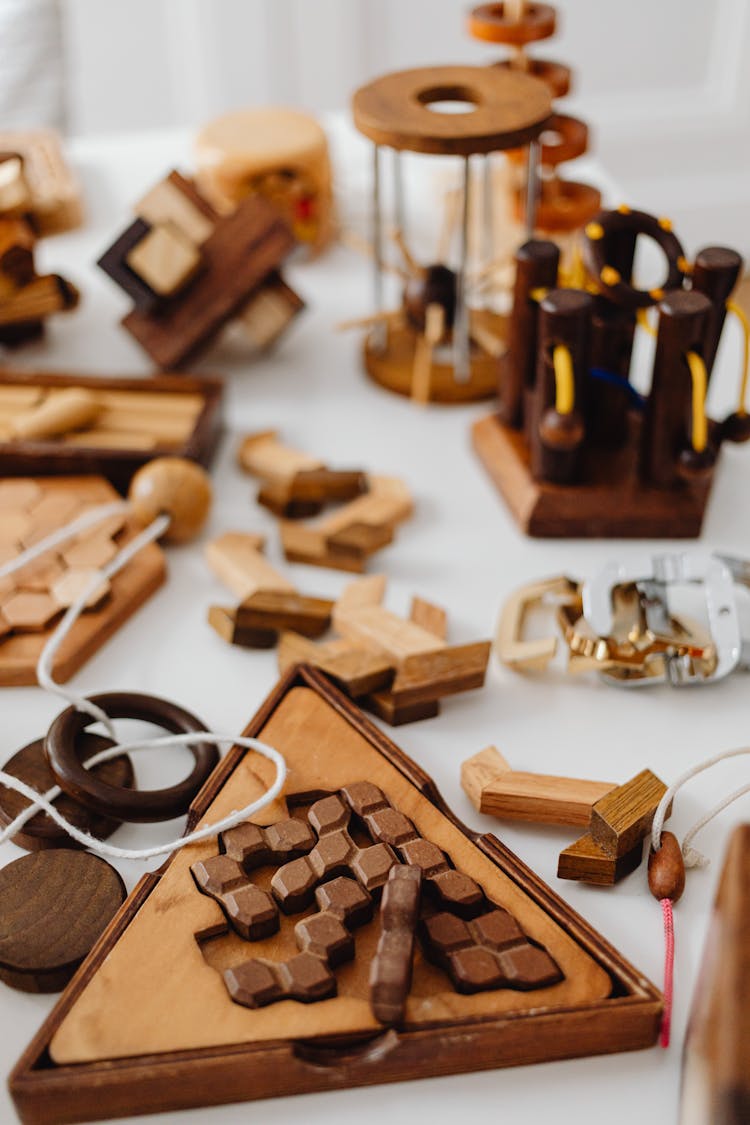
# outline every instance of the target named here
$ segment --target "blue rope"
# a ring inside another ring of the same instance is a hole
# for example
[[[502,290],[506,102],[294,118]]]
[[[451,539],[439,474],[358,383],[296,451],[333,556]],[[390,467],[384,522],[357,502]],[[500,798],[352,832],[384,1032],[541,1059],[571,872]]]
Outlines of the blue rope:
[[[590,368],[589,373],[590,377],[617,387],[624,391],[630,399],[631,404],[639,410],[644,410],[646,403],[646,399],[640,394],[636,390],[628,380],[622,376],[614,372],[601,368]]]

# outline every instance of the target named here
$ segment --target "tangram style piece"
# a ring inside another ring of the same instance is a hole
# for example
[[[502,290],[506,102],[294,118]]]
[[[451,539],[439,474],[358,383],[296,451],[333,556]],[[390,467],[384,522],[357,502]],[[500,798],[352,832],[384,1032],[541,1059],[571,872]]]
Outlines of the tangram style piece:
[[[29,223],[24,218],[0,218],[0,342],[10,348],[42,335],[45,319],[53,313],[72,310],[78,305],[79,291],[61,276],[55,274],[39,275],[35,268],[34,251],[36,237]],[[4,165],[0,161],[0,174]]]
[[[534,946],[546,950],[559,970],[558,980],[526,991],[506,986],[473,993],[458,993],[443,969],[424,958],[418,941],[415,945],[412,982],[401,1021],[385,1028],[372,1013],[370,969],[380,938],[380,926],[364,921],[369,907],[356,876],[333,873],[295,926],[283,918],[279,932],[251,944],[252,959],[278,966],[303,956],[301,970],[279,976],[266,970],[260,988],[300,987],[334,973],[338,994],[312,1002],[289,1000],[252,1007],[233,1001],[222,978],[227,971],[248,960],[248,942],[233,930],[217,899],[199,891],[190,867],[216,856],[216,842],[208,840],[174,855],[160,872],[146,875],[13,1072],[10,1087],[23,1121],[38,1120],[43,1106],[49,1120],[99,1118],[137,1111],[148,1112],[403,1079],[646,1046],[655,1041],[660,1013],[660,994],[497,841],[467,832],[443,805],[431,781],[319,674],[302,668],[288,676],[246,732],[276,746],[287,760],[301,806],[282,800],[266,811],[266,828],[344,790],[360,808],[404,816],[421,839],[450,859],[454,869],[480,887],[488,903],[512,916]],[[236,748],[225,757],[195,803],[190,824],[209,823],[260,794],[272,776],[268,762]],[[352,809],[355,844],[375,846],[361,816]],[[251,882],[269,893],[272,868],[253,868]],[[322,956],[342,957],[353,937],[355,957],[327,969]],[[243,998],[257,995],[258,981],[253,977]]]
[[[290,519],[317,515],[327,503],[351,500],[368,490],[367,476],[360,470],[335,470],[328,468],[321,459],[281,444],[275,430],[246,435],[239,448],[238,461],[242,469],[260,478],[261,484],[256,500],[278,516]]]
[[[706,394],[731,295],[742,266],[741,256],[729,248],[707,247],[689,263],[669,221],[621,206],[586,223],[583,234],[583,267],[575,287],[564,287],[558,274],[559,252],[554,243],[532,240],[519,249],[507,353],[501,359],[499,412],[474,424],[474,446],[523,531],[535,536],[695,537],[699,533],[721,442],[750,438],[741,377],[738,408],[721,423],[706,414]],[[634,331],[650,306],[659,310],[650,391],[645,397],[634,391],[630,379]],[[632,275],[638,236],[648,236],[660,246],[666,264],[662,284],[650,290],[637,289]]]
[[[41,236],[58,233],[78,227],[82,219],[82,202],[79,188],[64,158],[58,134],[51,129],[13,130],[0,132],[0,217],[28,217],[36,233]]]
[[[4,476],[94,473],[105,476],[119,491],[125,492],[134,473],[150,459],[166,454],[188,458],[207,466],[212,459],[221,431],[220,407],[223,387],[219,378],[171,374],[158,375],[147,379],[5,369],[0,375],[0,471]]]
[[[161,368],[176,368],[191,360],[204,350],[226,324],[235,319],[242,325],[246,338],[257,351],[272,345],[304,303],[282,279],[278,268],[295,244],[291,232],[271,206],[258,197],[247,198],[231,214],[220,216],[189,180],[174,171],[146,194],[136,206],[137,218],[101,257],[98,264],[132,299],[135,307],[121,322]]]
[[[36,684],[36,662],[53,626],[90,580],[93,572],[112,559],[119,548],[139,530],[122,516],[116,516],[47,554],[0,582],[0,685]],[[105,479],[92,477],[22,478],[0,480],[0,557],[5,562],[92,507],[118,498]],[[57,652],[53,670],[57,680],[68,680],[165,580],[164,554],[157,545],[149,545],[121,572],[96,590],[88,607]]]
[[[282,631],[291,630],[306,637],[318,637],[326,631],[330,623],[333,601],[298,594],[292,583],[273,568],[263,555],[264,536],[229,531],[206,545],[205,554],[208,564],[217,576],[241,601],[237,607],[211,606],[208,615],[209,624],[225,640],[233,644],[256,648],[266,648],[275,646]]]
[[[505,819],[526,821],[534,823],[585,826],[590,830],[560,854],[557,877],[604,885],[614,884],[641,864],[644,842],[650,831],[654,813],[667,787],[649,770],[644,770],[624,784],[562,777],[513,770],[495,747],[489,747],[463,763],[461,774],[462,786],[479,812]]]
[[[282,671],[296,663],[309,662],[328,674],[350,695],[381,718],[394,725],[434,716],[439,712],[439,699],[452,694],[483,686],[490,647],[488,641],[462,645],[449,645],[446,640],[447,625],[445,611],[419,598],[413,598],[409,619],[401,618],[382,606],[386,581],[384,577],[374,575],[356,581],[347,586],[333,608],[333,624],[339,638],[315,644],[291,632],[282,636],[278,652],[279,667]]]

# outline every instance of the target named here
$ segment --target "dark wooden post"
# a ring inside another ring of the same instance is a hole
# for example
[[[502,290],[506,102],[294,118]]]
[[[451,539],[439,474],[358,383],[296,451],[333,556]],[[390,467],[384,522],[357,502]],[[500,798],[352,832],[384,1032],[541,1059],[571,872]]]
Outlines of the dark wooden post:
[[[520,247],[515,256],[516,270],[513,307],[508,332],[507,352],[500,358],[499,383],[499,417],[508,425],[519,428],[523,425],[525,388],[533,386],[535,376],[538,304],[530,295],[537,288],[554,288],[557,284],[560,250],[554,242],[539,240],[530,240]]]
[[[730,248],[720,247],[707,247],[698,253],[695,260],[693,272],[693,289],[707,296],[712,305],[705,337],[703,356],[709,379],[711,374],[722,333],[726,312],[726,303],[736,285],[743,263],[742,256]]]

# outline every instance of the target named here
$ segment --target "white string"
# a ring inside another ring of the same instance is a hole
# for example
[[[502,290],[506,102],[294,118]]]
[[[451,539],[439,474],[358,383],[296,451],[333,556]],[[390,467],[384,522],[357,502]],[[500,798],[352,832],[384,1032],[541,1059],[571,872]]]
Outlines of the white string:
[[[201,731],[160,737],[124,744],[117,744],[113,723],[104,710],[86,698],[56,682],[53,677],[53,665],[56,654],[97,588],[124,568],[140,550],[163,535],[170,523],[170,515],[163,513],[121,548],[113,559],[95,572],[86,587],[69,607],[44,646],[37,663],[37,679],[42,688],[61,697],[78,711],[84,712],[103,724],[116,745],[100,752],[85,762],[87,768],[120,755],[148,749],[156,749],[200,743],[238,745],[253,750],[275,763],[277,776],[264,794],[240,810],[234,810],[224,818],[166,844],[146,849],[123,849],[94,838],[66,820],[52,803],[63,792],[57,785],[42,795],[21,780],[0,769],[0,783],[26,797],[31,803],[0,834],[0,844],[11,838],[39,811],[43,811],[74,840],[103,858],[124,859],[149,859],[216,835],[239,824],[272,802],[281,793],[288,769],[282,755],[272,747],[256,739]],[[97,507],[57,530],[0,567],[0,579],[14,573],[49,551],[114,516],[132,512],[130,504],[123,500]]]
[[[661,846],[661,835],[669,806],[679,789],[694,777],[722,761],[750,753],[750,746],[724,751],[689,769],[679,776],[666,791],[657,808],[652,825],[652,848],[655,853]],[[704,826],[733,802],[750,790],[750,783],[742,787],[722,801],[696,823],[685,835],[682,846],[683,857],[686,868],[708,866],[709,860],[690,845],[691,841]]]
[[[109,747],[86,761],[87,768],[120,755],[148,749],[159,749],[175,745],[188,746],[195,742],[238,745],[253,750],[275,763],[276,775],[270,787],[258,798],[240,810],[233,810],[220,820],[167,843],[144,849],[127,849],[114,846],[91,836],[66,820],[51,802],[62,793],[57,785],[43,795],[38,794],[32,787],[10,774],[0,771],[0,783],[30,799],[34,803],[15,818],[0,834],[0,844],[11,838],[32,817],[39,811],[47,813],[68,835],[88,849],[107,859],[127,859],[144,860],[170,853],[177,849],[215,836],[236,826],[269,804],[281,793],[288,770],[282,755],[272,747],[254,738],[199,731],[162,737]]]

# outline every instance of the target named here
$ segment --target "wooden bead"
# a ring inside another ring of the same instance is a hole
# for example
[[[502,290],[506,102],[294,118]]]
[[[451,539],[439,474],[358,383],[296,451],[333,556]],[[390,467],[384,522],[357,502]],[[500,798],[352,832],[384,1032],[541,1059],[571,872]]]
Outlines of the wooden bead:
[[[548,448],[568,451],[577,448],[584,438],[584,428],[582,418],[578,412],[563,414],[554,409],[549,409],[544,415],[540,424],[540,437],[543,444]]]
[[[677,471],[680,478],[687,481],[700,480],[710,475],[714,468],[716,457],[715,451],[708,447],[699,452],[689,446],[680,453]]]
[[[404,306],[410,323],[421,331],[425,329],[426,309],[431,304],[437,304],[442,308],[445,316],[445,328],[452,328],[455,315],[457,287],[457,274],[445,265],[435,264],[426,268],[424,275],[409,280],[404,291]]]
[[[651,851],[648,860],[648,882],[651,893],[659,901],[666,898],[676,903],[683,894],[685,883],[685,867],[679,843],[673,832],[664,831],[661,835],[661,847],[657,852]]]
[[[144,525],[148,525],[159,515],[165,513],[171,517],[171,523],[162,538],[166,541],[176,543],[188,541],[197,535],[205,523],[212,499],[212,490],[208,476],[198,464],[182,458],[167,457],[155,459],[141,468],[132,479],[128,495],[136,516]]]
[[[750,414],[735,412],[728,415],[724,420],[721,427],[721,434],[722,440],[726,440],[737,443],[745,442],[750,439]]]

